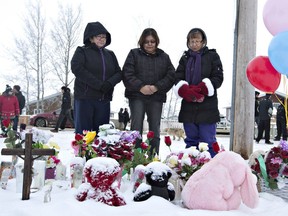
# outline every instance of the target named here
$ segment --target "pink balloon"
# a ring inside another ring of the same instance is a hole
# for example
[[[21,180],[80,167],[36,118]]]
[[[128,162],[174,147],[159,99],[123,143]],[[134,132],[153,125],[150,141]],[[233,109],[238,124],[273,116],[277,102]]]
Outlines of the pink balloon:
[[[288,0],[267,0],[263,9],[263,20],[265,25],[267,29],[273,36],[279,33],[279,32],[286,31],[288,30]]]
[[[253,59],[248,63],[246,71],[247,77],[250,83],[256,88],[264,92],[274,93],[276,91],[280,84],[281,78],[281,74],[277,71],[275,70],[267,56],[258,56]]]

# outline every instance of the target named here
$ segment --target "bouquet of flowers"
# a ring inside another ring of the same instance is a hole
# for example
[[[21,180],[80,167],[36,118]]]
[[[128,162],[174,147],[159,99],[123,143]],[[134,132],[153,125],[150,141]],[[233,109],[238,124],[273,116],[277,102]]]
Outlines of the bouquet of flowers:
[[[74,150],[74,152],[75,156],[84,157],[88,160],[94,157],[96,157],[96,155],[91,146],[96,136],[96,132],[94,131],[84,131],[83,134],[75,134],[75,140],[72,141],[71,145]]]
[[[110,157],[115,159],[119,162],[121,166],[128,162],[132,160],[134,155],[133,151],[136,139],[140,137],[140,135],[138,131],[119,131],[118,133],[114,134],[108,134],[101,136],[100,136],[96,139],[92,145],[92,149],[93,149],[97,156],[101,156]]]
[[[59,159],[55,156],[49,156],[47,159],[46,164],[46,168],[55,168],[57,165],[58,164],[60,163],[60,159]]]
[[[210,161],[211,157],[210,153],[208,151],[208,144],[206,143],[200,143],[199,146],[199,150],[195,147],[191,147],[183,150],[177,153],[173,153],[173,152],[169,155],[167,157],[164,162],[167,165],[177,174],[179,178],[185,181],[187,181],[191,175],[201,168],[204,164]]]
[[[122,131],[115,129],[109,124],[99,126],[99,130],[98,137],[96,137],[96,132],[90,132],[88,131],[83,133],[83,135],[77,134],[75,135],[75,139],[72,143],[72,148],[74,149],[75,155],[82,157],[86,157],[86,160],[96,157],[110,157],[115,159],[122,165],[126,163],[127,161],[131,161],[133,157],[133,151],[136,139],[140,137],[139,131]]]
[[[22,145],[19,133],[18,133],[12,129],[12,123],[10,119],[4,119],[2,122],[2,132],[1,137],[6,137],[4,141],[4,144],[5,142],[7,148],[22,148]]]
[[[276,147],[271,148],[266,154],[264,159],[262,155],[259,155],[258,158],[255,158],[255,161],[251,166],[252,171],[256,174],[258,178],[263,179],[266,185],[266,186],[272,189],[280,189],[285,186],[285,185],[288,181],[288,145],[287,141],[281,140],[278,146]]]
[[[153,161],[157,161],[159,160],[157,155],[154,156],[154,150],[152,153],[150,149],[151,147],[150,143],[151,141],[154,137],[154,133],[153,131],[149,131],[147,134],[147,139],[143,142],[140,143],[140,148],[134,148],[133,151],[133,155],[134,155],[132,160],[125,164],[125,168],[129,173],[131,168],[135,168],[138,165],[146,165]],[[141,138],[140,134],[138,138]]]

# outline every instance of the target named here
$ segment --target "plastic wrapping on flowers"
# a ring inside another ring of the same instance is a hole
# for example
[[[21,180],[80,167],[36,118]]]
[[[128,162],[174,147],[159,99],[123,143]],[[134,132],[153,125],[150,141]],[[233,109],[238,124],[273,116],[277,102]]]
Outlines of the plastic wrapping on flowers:
[[[285,141],[281,140],[278,146],[272,148],[266,153],[264,159],[262,155],[260,155],[256,158],[253,164],[251,164],[251,168],[252,170],[258,177],[259,178],[265,182],[265,185],[271,189],[280,189],[287,185],[288,181],[288,145],[287,141]]]
[[[210,153],[208,151],[208,144],[206,143],[200,143],[199,146],[199,150],[194,147],[192,147],[188,148],[176,153],[173,152],[169,155],[167,157],[164,162],[178,175],[178,177],[186,182],[190,177],[192,175],[198,170],[206,163],[210,161],[211,157]]]

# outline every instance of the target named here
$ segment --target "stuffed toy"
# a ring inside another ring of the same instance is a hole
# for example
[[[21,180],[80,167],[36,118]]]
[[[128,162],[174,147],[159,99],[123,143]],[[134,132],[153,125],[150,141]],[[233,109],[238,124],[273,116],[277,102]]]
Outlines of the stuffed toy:
[[[146,167],[145,171],[146,183],[141,183],[139,187],[136,190],[134,194],[134,201],[144,201],[150,198],[152,195],[159,196],[170,201],[174,200],[175,196],[175,192],[174,187],[170,182],[168,182],[169,179],[172,175],[172,171],[166,164],[156,161],[149,163]]]
[[[219,153],[199,170],[194,173],[188,180],[183,189],[181,195],[184,206],[190,209],[217,210],[219,211],[234,210],[238,209],[242,201],[247,207],[254,208],[257,206],[259,200],[259,196],[256,184],[257,178],[252,172],[246,161],[238,154],[231,151],[224,151]]]
[[[97,202],[101,202],[108,205],[113,206],[118,206],[127,205],[122,195],[120,195],[117,181],[116,180],[117,176],[121,170],[119,163],[115,159],[106,157],[97,157],[87,161],[84,168],[84,174],[87,180],[87,182],[80,185],[76,194],[76,200],[83,201],[87,199],[93,199]]]

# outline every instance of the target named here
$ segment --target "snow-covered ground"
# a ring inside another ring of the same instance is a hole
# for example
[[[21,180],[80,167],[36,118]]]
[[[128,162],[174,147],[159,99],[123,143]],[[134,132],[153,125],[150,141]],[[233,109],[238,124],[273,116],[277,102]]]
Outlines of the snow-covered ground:
[[[288,203],[276,196],[266,193],[260,193],[260,201],[258,207],[254,209],[250,209],[243,204],[238,210],[223,212],[200,210],[189,210],[174,202],[170,202],[159,197],[150,197],[147,201],[139,202],[133,202],[132,184],[125,178],[122,179],[121,190],[125,198],[127,205],[120,207],[111,207],[107,205],[99,203],[89,200],[82,202],[77,201],[74,197],[75,189],[70,187],[70,181],[54,181],[51,196],[51,202],[44,203],[44,195],[47,185],[42,190],[30,194],[30,199],[25,201],[21,201],[22,193],[16,193],[16,179],[9,180],[6,191],[0,188],[0,215],[11,216],[35,216],[67,215],[71,216],[84,215],[132,216],[139,215],[143,216],[147,215],[184,216],[204,216],[217,215],[221,216],[226,215],[233,216],[252,215],[256,216],[275,215],[286,215],[288,210]],[[54,134],[50,141],[55,142],[60,146],[60,150],[59,157],[64,165],[69,166],[71,160],[74,156],[70,143],[74,138],[74,134],[72,130],[66,130]],[[229,150],[229,136],[218,135],[218,140],[219,144],[224,146],[226,150]],[[162,139],[160,150],[160,158],[163,160],[170,151]],[[180,141],[174,140],[171,147],[172,151],[185,148],[183,140]],[[267,150],[273,146],[263,144],[254,144],[254,150],[262,149]],[[11,161],[11,156],[1,156],[0,161]],[[3,140],[0,144],[0,148],[4,147]],[[66,176],[69,177],[69,168]],[[275,141],[275,146],[279,143]]]

